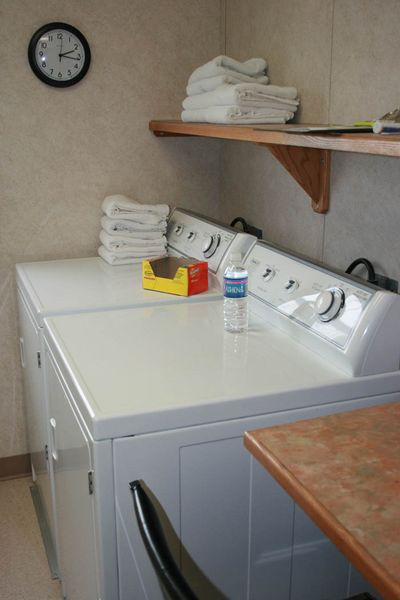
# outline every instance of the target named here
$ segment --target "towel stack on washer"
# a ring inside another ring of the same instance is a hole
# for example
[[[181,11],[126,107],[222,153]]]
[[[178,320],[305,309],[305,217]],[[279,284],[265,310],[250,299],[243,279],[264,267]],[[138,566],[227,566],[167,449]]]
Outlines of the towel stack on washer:
[[[112,265],[117,265],[139,263],[145,258],[161,257],[166,255],[167,239],[166,241],[167,218],[170,210],[167,204],[143,204],[121,195],[113,195],[105,198],[102,207],[104,214],[101,220],[102,229],[99,236],[102,245],[98,248],[98,254],[107,262]]]

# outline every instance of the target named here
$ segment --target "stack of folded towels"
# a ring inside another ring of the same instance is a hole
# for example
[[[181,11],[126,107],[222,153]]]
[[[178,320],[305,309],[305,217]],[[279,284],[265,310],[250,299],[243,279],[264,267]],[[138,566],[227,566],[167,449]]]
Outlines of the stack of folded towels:
[[[267,65],[265,60],[261,58],[253,58],[241,63],[227,56],[219,56],[196,69],[190,76],[186,90],[188,96],[183,102],[182,121],[189,122],[230,123],[284,123],[293,118],[299,104],[296,88],[270,85],[266,72]]]
[[[169,211],[169,206],[165,204],[141,204],[122,195],[113,195],[105,198],[102,207],[104,214],[101,220],[102,229],[100,233],[100,240],[102,244],[98,250],[98,254],[107,262],[112,265],[139,263],[145,258],[161,257],[166,256],[167,238],[166,240],[167,218]]]

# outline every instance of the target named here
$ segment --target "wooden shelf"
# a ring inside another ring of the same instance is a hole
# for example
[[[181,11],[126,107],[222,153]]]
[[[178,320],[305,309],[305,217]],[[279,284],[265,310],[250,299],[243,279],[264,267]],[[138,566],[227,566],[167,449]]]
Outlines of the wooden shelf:
[[[340,134],[293,134],[286,131],[291,125],[282,126],[282,130],[276,132],[276,126],[270,125],[219,125],[203,123],[185,123],[181,121],[155,121],[150,121],[149,128],[157,136],[195,136],[251,142],[264,146],[269,149],[284,167],[311,198],[313,210],[320,213],[326,213],[329,208],[329,189],[331,154],[332,150],[385,156],[400,157],[400,135],[385,136],[381,135],[364,133]]]

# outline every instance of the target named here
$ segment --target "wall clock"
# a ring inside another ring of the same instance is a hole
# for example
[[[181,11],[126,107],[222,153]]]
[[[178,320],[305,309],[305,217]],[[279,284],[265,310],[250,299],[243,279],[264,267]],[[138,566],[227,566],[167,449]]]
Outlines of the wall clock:
[[[86,39],[80,31],[70,25],[58,22],[46,24],[35,32],[30,41],[28,49],[28,55],[30,66],[37,77],[46,84],[57,87],[67,87],[75,84],[83,78],[88,70],[91,58],[90,48]]]

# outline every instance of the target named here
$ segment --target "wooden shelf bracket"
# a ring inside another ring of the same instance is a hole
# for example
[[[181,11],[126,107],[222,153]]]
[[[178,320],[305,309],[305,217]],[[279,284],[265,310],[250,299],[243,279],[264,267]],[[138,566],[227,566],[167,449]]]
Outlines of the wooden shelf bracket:
[[[260,145],[269,149],[275,157],[305,191],[311,199],[313,210],[318,213],[326,213],[329,209],[330,170],[331,160],[331,150],[302,147],[260,143]]]

